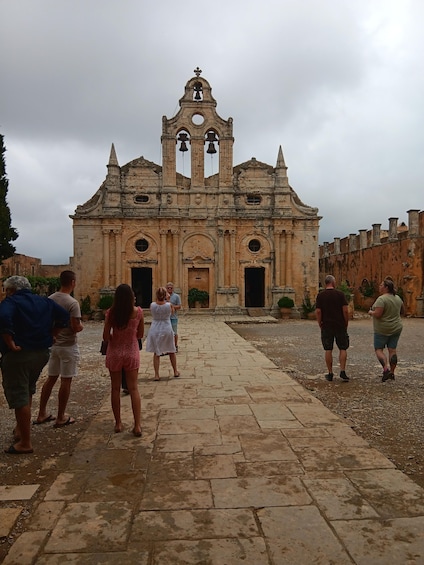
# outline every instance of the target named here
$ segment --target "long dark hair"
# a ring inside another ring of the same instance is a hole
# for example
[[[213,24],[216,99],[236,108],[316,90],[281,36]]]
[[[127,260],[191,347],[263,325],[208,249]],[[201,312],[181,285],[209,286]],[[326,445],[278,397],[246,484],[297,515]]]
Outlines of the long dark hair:
[[[133,312],[134,304],[134,293],[131,287],[126,284],[120,284],[116,289],[113,302],[109,312],[111,326],[116,328],[123,329],[127,326]]]

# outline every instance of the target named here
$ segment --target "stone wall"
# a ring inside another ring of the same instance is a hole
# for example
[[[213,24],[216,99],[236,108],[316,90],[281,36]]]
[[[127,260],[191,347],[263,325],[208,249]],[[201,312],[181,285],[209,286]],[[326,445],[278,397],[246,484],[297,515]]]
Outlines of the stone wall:
[[[369,302],[361,291],[367,286],[373,284],[375,289],[374,300],[378,295],[378,285],[385,276],[391,276],[403,299],[405,304],[407,315],[424,317],[423,307],[424,271],[424,211],[414,210],[408,210],[408,226],[402,223],[398,226],[398,218],[389,218],[389,225],[387,230],[381,230],[381,224],[373,224],[372,230],[360,230],[358,234],[352,234],[342,239],[336,237],[332,243],[325,242],[320,246],[319,255],[320,285],[323,285],[326,274],[333,274],[338,282],[346,281],[353,290],[355,307],[367,309]]]

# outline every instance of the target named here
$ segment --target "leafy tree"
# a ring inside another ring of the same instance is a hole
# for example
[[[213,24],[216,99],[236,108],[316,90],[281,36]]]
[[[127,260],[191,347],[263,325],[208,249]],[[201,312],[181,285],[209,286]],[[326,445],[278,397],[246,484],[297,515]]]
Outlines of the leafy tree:
[[[47,277],[27,275],[26,277],[30,283],[32,288],[32,293],[40,295],[49,295],[59,290],[60,286],[60,277]]]
[[[11,242],[16,240],[18,237],[18,233],[11,225],[11,216],[9,207],[7,202],[8,180],[6,176],[6,172],[4,155],[6,151],[3,140],[3,135],[0,134],[0,264],[6,259],[14,255],[15,251],[15,247]]]

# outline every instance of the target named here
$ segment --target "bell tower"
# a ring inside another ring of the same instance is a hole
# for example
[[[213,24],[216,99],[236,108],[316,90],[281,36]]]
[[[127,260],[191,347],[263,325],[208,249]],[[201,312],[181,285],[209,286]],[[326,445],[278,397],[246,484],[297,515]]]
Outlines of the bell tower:
[[[233,119],[224,120],[217,114],[216,109],[217,104],[212,95],[212,90],[208,81],[201,76],[202,71],[197,67],[194,71],[195,76],[186,83],[184,95],[179,101],[180,108],[176,115],[169,119],[164,115],[162,119],[162,189],[163,193],[178,192],[182,189],[178,184],[176,151],[186,152],[190,151],[190,180],[189,185],[190,201],[195,198],[198,206],[200,198],[205,207],[210,207],[212,201],[206,198],[206,191],[210,192],[211,183],[205,182],[205,155],[214,155],[219,152],[217,180],[213,185],[213,190],[219,192],[232,190],[233,160]],[[215,208],[219,199],[215,201]]]

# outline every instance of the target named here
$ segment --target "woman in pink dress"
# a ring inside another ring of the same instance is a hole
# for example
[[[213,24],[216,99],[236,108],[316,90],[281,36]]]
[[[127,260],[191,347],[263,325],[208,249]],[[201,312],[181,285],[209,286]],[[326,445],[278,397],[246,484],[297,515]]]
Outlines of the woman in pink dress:
[[[106,361],[106,366],[109,370],[111,379],[111,401],[115,422],[115,433],[123,431],[120,406],[120,393],[122,372],[123,368],[126,374],[127,386],[130,395],[134,420],[133,434],[137,437],[141,437],[141,400],[137,382],[140,359],[138,339],[144,338],[144,317],[142,309],[134,306],[135,298],[132,288],[126,284],[121,284],[116,289],[113,303],[111,307],[106,313],[105,323],[103,333],[103,340],[107,342]]]

